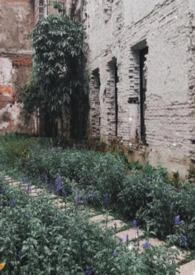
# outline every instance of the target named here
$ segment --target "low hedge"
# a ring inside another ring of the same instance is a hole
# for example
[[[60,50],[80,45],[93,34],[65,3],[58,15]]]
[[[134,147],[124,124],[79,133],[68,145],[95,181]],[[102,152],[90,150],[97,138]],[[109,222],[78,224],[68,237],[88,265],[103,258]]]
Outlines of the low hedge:
[[[119,243],[112,238],[109,232],[105,232],[101,230],[96,226],[89,223],[85,211],[79,211],[79,208],[74,207],[66,211],[58,210],[51,206],[50,202],[47,197],[31,198],[21,191],[7,187],[0,180],[0,262],[6,264],[1,274],[28,275],[59,275],[114,275],[122,274],[133,275],[165,275],[163,274],[172,275],[176,274],[176,264],[174,263],[175,257],[172,253],[172,251],[165,248],[150,248],[140,255],[136,250],[129,250],[126,246]]]
[[[27,175],[42,183],[46,183],[51,187],[55,188],[57,177],[61,177],[63,187],[68,194],[79,192],[83,197],[83,199],[97,206],[103,206],[105,196],[109,202],[109,207],[120,212],[126,219],[139,219],[143,226],[147,227],[159,237],[174,239],[179,246],[184,235],[187,240],[185,243],[185,248],[195,248],[195,186],[191,184],[186,184],[179,187],[174,186],[167,177],[166,171],[161,168],[155,169],[148,165],[142,168],[129,170],[128,165],[124,158],[116,154],[106,153],[100,153],[92,151],[56,148],[37,144],[39,145],[29,147],[28,154],[24,161],[20,157],[18,170],[23,171]],[[176,216],[180,216],[181,222],[179,228],[174,221]]]

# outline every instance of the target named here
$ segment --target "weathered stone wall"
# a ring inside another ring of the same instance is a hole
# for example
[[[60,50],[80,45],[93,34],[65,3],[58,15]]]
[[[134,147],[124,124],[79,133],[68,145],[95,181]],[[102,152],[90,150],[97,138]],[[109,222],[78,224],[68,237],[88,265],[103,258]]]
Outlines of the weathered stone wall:
[[[191,0],[189,0],[189,10],[190,22],[189,35],[188,46],[189,70],[188,77],[189,97],[189,102],[191,119],[190,136],[190,171],[193,177],[195,177],[195,1]]]
[[[89,0],[84,7],[84,18],[87,34],[87,41],[89,50],[88,67],[89,72],[92,76],[93,72],[98,69],[100,76],[99,98],[97,95],[97,85],[93,88],[94,80],[91,76],[90,92],[91,106],[100,106],[100,116],[97,120],[98,111],[95,116],[93,107],[90,111],[90,123],[95,130],[99,127],[101,141],[108,142],[116,137],[116,132],[113,123],[115,123],[115,104],[114,93],[117,87],[118,97],[118,121],[117,138],[123,145],[127,147],[134,159],[143,159],[154,165],[162,165],[168,168],[170,172],[177,171],[183,176],[187,175],[190,165],[191,152],[195,142],[193,138],[194,108],[194,98],[195,52],[190,43],[191,32],[195,33],[190,9],[189,0],[110,0]],[[145,103],[145,116],[146,138],[147,145],[144,145],[140,138],[140,89],[139,60],[138,52],[147,44],[148,48],[148,53],[146,57],[146,63],[147,87]],[[109,65],[115,57],[117,64],[118,81],[113,89],[113,71]]]
[[[1,0],[0,3],[0,133],[11,132],[25,132],[32,131],[32,125],[29,127],[24,126],[20,113],[21,109],[19,104],[16,103],[17,95],[21,88],[27,81],[31,68],[31,47],[29,35],[33,26],[33,1],[29,0]]]

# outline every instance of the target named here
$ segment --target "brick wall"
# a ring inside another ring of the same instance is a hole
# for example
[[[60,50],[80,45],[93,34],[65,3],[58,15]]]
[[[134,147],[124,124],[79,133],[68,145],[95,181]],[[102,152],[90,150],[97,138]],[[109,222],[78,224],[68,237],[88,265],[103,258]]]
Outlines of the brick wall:
[[[193,89],[189,90],[189,81],[194,82],[194,72],[190,71],[190,60],[194,51],[189,43],[191,32],[194,28],[190,26],[191,16],[189,10],[189,2],[185,0],[154,0],[142,1],[120,0],[106,1],[94,0],[90,0],[84,8],[88,48],[89,46],[88,69],[91,74],[95,68],[99,68],[101,85],[99,90],[99,100],[96,96],[96,101],[100,100],[100,116],[101,120],[100,131],[101,141],[110,142],[110,138],[113,127],[112,113],[115,108],[115,104],[113,100],[114,92],[111,77],[111,72],[108,65],[114,57],[117,61],[119,82],[117,83],[118,97],[118,138],[129,151],[134,159],[141,159],[155,165],[162,165],[166,167],[172,172],[178,171],[184,177],[188,175],[192,146],[192,128],[193,121],[192,114],[194,106],[188,102],[194,97]],[[145,105],[145,122],[147,147],[140,141],[140,93],[139,89],[140,83],[138,50],[142,48],[145,43],[150,48],[146,58],[147,76],[147,87]],[[194,70],[195,60],[191,61]],[[91,108],[91,117],[95,109]],[[93,101],[90,106],[95,106]],[[92,101],[95,99],[90,97]]]

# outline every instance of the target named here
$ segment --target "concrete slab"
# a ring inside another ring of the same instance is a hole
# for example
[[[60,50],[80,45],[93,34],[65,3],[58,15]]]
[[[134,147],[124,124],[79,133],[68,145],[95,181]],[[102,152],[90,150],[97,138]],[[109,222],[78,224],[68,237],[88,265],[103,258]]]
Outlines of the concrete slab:
[[[101,214],[101,215],[94,216],[89,219],[89,221],[93,223],[97,223],[106,222],[106,220],[109,221],[114,220],[114,217],[110,215]]]
[[[59,198],[54,194],[46,194],[47,198],[53,200],[55,200]]]
[[[14,180],[9,176],[5,176],[5,178],[4,176],[5,180]]]
[[[120,232],[114,235],[118,238],[124,242],[126,242],[127,238],[128,238],[129,241],[137,239],[138,237],[142,237],[144,234],[142,230],[137,231],[137,229],[135,228],[130,228],[130,229]]]
[[[180,275],[195,275],[195,260],[192,261],[181,266],[179,272]]]
[[[20,186],[20,182],[14,182],[16,181],[9,183],[10,186],[15,187],[19,187]]]
[[[115,229],[117,231],[121,229],[126,226],[127,226],[127,224],[120,220],[110,220],[109,222],[108,220],[107,227],[109,229]],[[104,226],[105,228],[105,223]]]
[[[61,208],[65,208],[66,206],[67,205],[63,202],[58,202],[54,201],[53,204],[55,207],[61,209]]]
[[[32,189],[34,190],[30,190],[29,195],[29,196],[34,197],[41,195],[44,191],[43,189]]]
[[[32,192],[28,195],[31,197],[37,197],[41,194],[39,194],[35,192]]]
[[[92,217],[96,215],[97,215],[96,211],[92,209],[87,209],[89,216]]]

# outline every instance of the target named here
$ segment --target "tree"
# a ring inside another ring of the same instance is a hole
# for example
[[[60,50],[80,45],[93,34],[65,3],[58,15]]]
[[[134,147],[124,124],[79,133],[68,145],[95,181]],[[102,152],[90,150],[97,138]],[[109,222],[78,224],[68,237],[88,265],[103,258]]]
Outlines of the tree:
[[[83,48],[84,32],[83,26],[79,23],[72,20],[66,16],[62,15],[51,15],[39,22],[35,27],[32,33],[33,57],[33,69],[31,81],[27,84],[22,93],[22,100],[26,113],[31,114],[38,111],[41,117],[44,121],[46,135],[53,136],[64,132],[65,119],[66,117],[66,122],[70,121],[72,107],[75,105],[75,100],[83,102],[86,101],[86,95],[83,88],[84,80],[84,66],[85,60]]]

